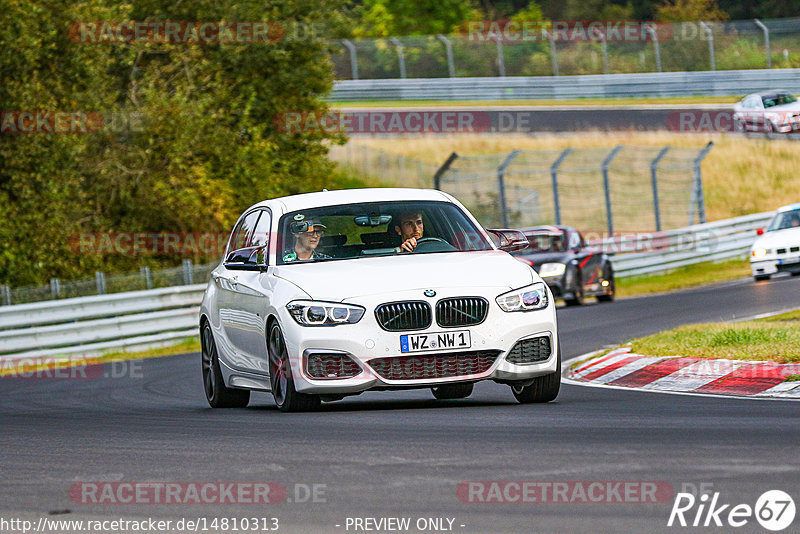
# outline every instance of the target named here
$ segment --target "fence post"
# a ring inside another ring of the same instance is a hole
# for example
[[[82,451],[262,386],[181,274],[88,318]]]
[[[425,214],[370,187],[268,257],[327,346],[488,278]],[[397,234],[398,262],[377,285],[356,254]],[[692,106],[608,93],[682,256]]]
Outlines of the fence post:
[[[50,278],[51,295],[53,299],[57,299],[59,297],[60,291],[60,280],[57,278]]]
[[[572,148],[565,148],[552,165],[550,169],[554,204],[555,220],[557,225],[561,224],[560,202],[559,198],[558,181],[557,177],[558,169],[568,155],[572,150]]]
[[[661,160],[666,154],[671,147],[666,145],[651,162],[650,166],[651,176],[651,182],[656,230],[657,232],[661,232],[660,206],[658,194],[657,173],[657,167]]]
[[[342,39],[340,42],[349,50],[351,67],[351,76],[354,81],[359,79],[357,59],[357,53],[355,45],[347,39]]]
[[[441,179],[445,172],[449,169],[452,164],[458,157],[457,153],[452,152],[445,161],[439,168],[436,172],[433,177],[434,189],[441,190]]]
[[[147,290],[152,289],[152,279],[150,269],[147,265],[140,267],[140,272],[145,280],[145,284]]]
[[[183,260],[183,264],[184,284],[189,285],[193,284],[192,261],[188,259]]]
[[[662,72],[662,69],[659,43],[657,34],[653,26],[649,24],[644,25],[645,31],[650,34],[653,41],[657,70],[658,72]]]
[[[544,32],[547,36],[549,40],[551,53],[551,62],[554,76],[559,76],[559,68],[558,61],[556,44],[554,36],[551,31],[544,30]]]
[[[397,37],[391,37],[390,40],[395,46],[397,50],[399,64],[400,76],[404,80],[406,77],[406,68],[404,56],[404,48],[402,44]]]
[[[604,187],[605,198],[607,218],[607,225],[609,233],[609,237],[613,237],[614,233],[613,228],[613,219],[608,170],[609,165],[617,154],[623,147],[623,145],[618,145],[611,151],[602,163],[602,171]]]
[[[513,150],[500,165],[497,170],[498,174],[498,182],[499,196],[501,207],[501,220],[503,228],[508,228],[509,224],[508,217],[504,176],[506,169],[520,153],[520,150]]]
[[[7,285],[2,285],[0,288],[0,296],[2,296],[2,305],[11,305],[11,300],[10,287]]]
[[[706,219],[704,199],[704,194],[702,180],[701,163],[714,145],[713,141],[710,141],[700,152],[694,161],[694,166],[695,188],[699,223],[705,223]],[[690,225],[692,224],[690,219]]]
[[[768,69],[771,68],[771,63],[770,40],[769,29],[758,19],[754,19],[754,23],[763,31],[764,35],[765,42],[766,64]]]
[[[449,39],[442,34],[438,34],[437,38],[444,43],[446,51],[446,55],[448,64],[448,71],[449,77],[455,77],[455,72],[452,45]]]
[[[594,28],[594,34],[599,38],[601,42],[601,46],[603,63],[603,68],[604,74],[609,74],[609,66],[607,44],[606,37],[603,33],[599,28]]]
[[[709,50],[710,68],[713,72],[716,70],[715,65],[714,39],[712,29],[705,23],[701,21],[699,23],[702,28],[706,31],[709,43]]]
[[[502,43],[499,37],[496,35],[492,38],[495,40],[497,48],[497,58],[499,74],[500,77],[505,77],[506,75],[504,60]]]
[[[95,277],[97,292],[98,295],[106,294],[106,283],[105,276],[104,272],[99,272],[99,271],[95,273]]]

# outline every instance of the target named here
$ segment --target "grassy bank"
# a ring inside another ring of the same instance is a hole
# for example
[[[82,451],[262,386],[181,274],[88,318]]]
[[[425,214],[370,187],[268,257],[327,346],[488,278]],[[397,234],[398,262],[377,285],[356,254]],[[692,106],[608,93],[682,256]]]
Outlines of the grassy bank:
[[[420,159],[437,165],[442,163],[451,152],[467,155],[508,153],[513,149],[607,148],[617,145],[690,147],[699,149],[711,139],[716,144],[702,164],[707,220],[718,220],[747,214],[773,210],[778,206],[800,199],[800,180],[796,180],[797,154],[798,146],[795,142],[719,134],[681,134],[666,132],[586,132],[572,135],[546,134],[534,135],[434,135],[399,138],[360,138],[351,142]]]
[[[622,297],[665,292],[746,277],[751,274],[748,261],[740,259],[718,262],[706,262],[679,268],[668,273],[620,278],[616,280],[617,296]]]
[[[630,341],[632,353],[658,356],[678,356],[704,358],[720,358],[756,361],[772,361],[780,363],[800,363],[800,310],[757,320],[729,323],[713,323],[688,325]]]

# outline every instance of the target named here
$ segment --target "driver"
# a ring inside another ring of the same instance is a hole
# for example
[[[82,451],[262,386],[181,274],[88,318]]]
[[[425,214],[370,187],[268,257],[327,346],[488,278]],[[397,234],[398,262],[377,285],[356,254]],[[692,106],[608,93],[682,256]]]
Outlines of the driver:
[[[330,256],[317,252],[316,249],[321,239],[324,235],[324,230],[326,226],[315,220],[300,221],[295,217],[296,222],[291,223],[289,226],[295,242],[293,249],[284,250],[282,257],[284,262],[305,261],[321,259],[330,259]]]
[[[423,223],[422,214],[418,212],[402,213],[398,215],[395,227],[395,231],[401,238],[403,242],[400,246],[401,251],[411,252],[416,248],[418,240],[422,238],[423,234]]]

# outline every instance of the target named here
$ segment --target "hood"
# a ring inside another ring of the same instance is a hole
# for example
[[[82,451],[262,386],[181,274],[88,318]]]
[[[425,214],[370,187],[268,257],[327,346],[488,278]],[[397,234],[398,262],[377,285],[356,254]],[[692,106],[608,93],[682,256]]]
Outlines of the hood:
[[[800,227],[767,232],[763,235],[758,237],[754,243],[752,248],[761,248],[770,249],[783,248],[800,245]]]
[[[338,302],[350,298],[375,294],[411,290],[480,287],[518,288],[532,283],[535,275],[529,267],[503,251],[480,251],[424,254],[352,259],[300,264],[275,266],[274,275],[295,284],[314,299]]]

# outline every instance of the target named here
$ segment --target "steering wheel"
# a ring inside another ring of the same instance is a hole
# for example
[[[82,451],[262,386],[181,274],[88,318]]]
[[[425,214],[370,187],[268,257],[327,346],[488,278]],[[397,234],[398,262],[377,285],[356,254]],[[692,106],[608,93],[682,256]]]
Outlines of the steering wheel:
[[[417,240],[417,245],[412,252],[440,252],[456,250],[450,243],[443,239],[435,237],[425,237]]]

